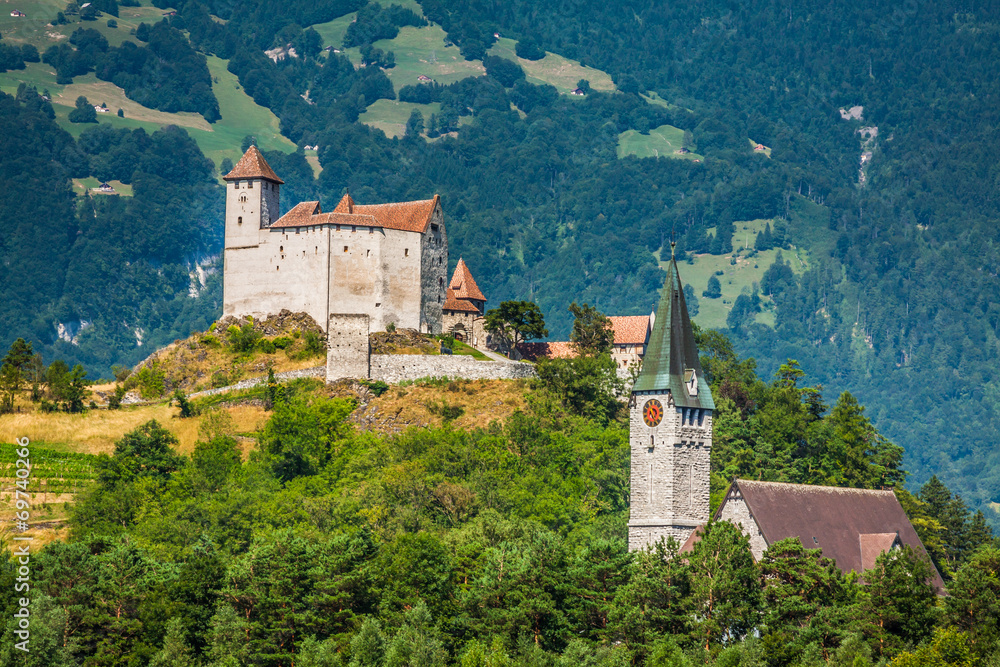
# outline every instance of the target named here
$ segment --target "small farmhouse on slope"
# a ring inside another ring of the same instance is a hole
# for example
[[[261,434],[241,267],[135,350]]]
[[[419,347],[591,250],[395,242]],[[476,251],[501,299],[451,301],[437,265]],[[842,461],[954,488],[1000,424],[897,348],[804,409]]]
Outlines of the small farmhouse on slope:
[[[701,368],[676,262],[672,259],[661,300],[646,343],[642,369],[632,391],[630,406],[631,487],[628,549],[643,549],[663,538],[674,537],[687,553],[700,538],[702,526],[709,520],[710,459],[714,402]],[[844,572],[870,569],[879,555],[906,545],[925,558],[926,551],[893,491],[739,480],[733,481],[714,518],[736,524],[749,539],[752,555],[759,561],[767,547],[785,538],[798,538],[805,548],[818,548]],[[932,585],[943,591],[941,575],[935,570]]]

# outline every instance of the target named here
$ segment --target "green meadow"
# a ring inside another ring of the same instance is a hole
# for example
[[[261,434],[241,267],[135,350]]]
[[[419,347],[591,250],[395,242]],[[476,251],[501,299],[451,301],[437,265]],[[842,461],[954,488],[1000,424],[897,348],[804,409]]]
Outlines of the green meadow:
[[[655,157],[666,157],[684,159],[703,159],[702,155],[692,152],[681,154],[676,153],[683,147],[683,130],[670,125],[663,125],[649,131],[646,135],[634,130],[627,130],[619,135],[617,151],[619,159],[632,154],[640,158]]]
[[[613,91],[615,87],[610,75],[600,70],[584,66],[577,62],[550,52],[540,61],[531,61],[517,57],[515,50],[516,40],[501,37],[489,50],[489,54],[506,58],[519,64],[525,72],[528,81],[535,84],[549,84],[557,88],[560,93],[567,94],[576,89],[580,80],[585,79],[589,82],[592,89],[602,91]]]
[[[754,283],[759,283],[765,271],[774,261],[779,251],[775,249],[754,253],[752,247],[757,234],[769,223],[774,224],[774,220],[735,221],[735,233],[733,239],[734,252],[723,256],[705,254],[693,256],[692,263],[680,262],[679,269],[684,283],[692,285],[698,298],[699,312],[693,319],[701,326],[711,328],[721,328],[726,326],[726,319],[736,298],[745,291],[749,293]],[[811,252],[805,248],[793,246],[780,252],[794,273],[801,274],[809,267]],[[761,294],[762,310],[756,318],[757,322],[770,326],[774,325],[773,305],[768,296]],[[710,277],[718,272],[722,291],[722,298],[712,299],[702,296]],[[669,250],[662,250],[659,256],[668,260]],[[666,269],[668,261],[661,261],[661,266]]]

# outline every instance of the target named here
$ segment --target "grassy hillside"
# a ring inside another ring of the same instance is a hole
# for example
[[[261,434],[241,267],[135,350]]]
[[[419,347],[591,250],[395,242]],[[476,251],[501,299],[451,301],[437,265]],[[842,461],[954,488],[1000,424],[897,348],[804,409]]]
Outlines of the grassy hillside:
[[[75,77],[71,85],[57,85],[54,70],[46,63],[28,63],[25,69],[0,73],[0,90],[13,95],[21,82],[37,87],[38,91],[49,90],[59,125],[75,136],[93,125],[69,123],[68,116],[81,94],[95,105],[106,104],[110,112],[98,116],[98,123],[132,129],[143,128],[150,133],[168,124],[184,127],[196,141],[203,152],[218,165],[225,156],[236,161],[240,156],[240,145],[245,136],[254,135],[263,150],[293,151],[296,145],[280,134],[279,120],[269,109],[259,106],[243,90],[236,76],[227,71],[228,62],[213,56],[206,57],[222,119],[211,125],[199,114],[190,112],[168,113],[146,107],[126,97],[124,90],[110,82],[99,80],[93,72]],[[152,23],[159,20],[165,11],[152,7],[121,7],[116,29],[107,26],[108,15],[87,23],[70,16],[70,24],[59,26],[46,25],[65,7],[65,3],[41,0],[17,5],[28,15],[26,19],[15,19],[6,12],[0,13],[0,31],[9,43],[32,43],[42,53],[50,46],[65,40],[78,28],[96,29],[104,35],[113,47],[127,40],[137,41],[130,34],[140,22]],[[124,111],[124,119],[117,116],[118,108]]]
[[[609,91],[616,89],[612,80],[606,72],[582,65],[578,62],[550,52],[541,60],[531,61],[517,57],[515,50],[516,41],[508,38],[500,38],[489,51],[490,55],[503,57],[517,62],[524,70],[530,83],[541,84],[549,84],[557,88],[560,93],[566,94],[575,89],[581,79],[589,80],[592,90]]]
[[[643,134],[635,130],[627,130],[619,134],[617,151],[620,159],[631,154],[639,158],[658,157],[666,157],[682,159],[703,160],[703,156],[693,152],[678,154],[678,150],[682,149],[684,131],[671,125],[662,125]]]

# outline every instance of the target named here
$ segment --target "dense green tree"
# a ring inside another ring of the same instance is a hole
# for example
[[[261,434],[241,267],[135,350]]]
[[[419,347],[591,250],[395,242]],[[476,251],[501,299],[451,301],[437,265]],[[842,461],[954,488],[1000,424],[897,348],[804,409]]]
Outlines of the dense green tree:
[[[611,352],[614,341],[614,331],[610,319],[595,308],[585,303],[581,306],[574,301],[570,304],[569,309],[574,316],[574,323],[570,336],[570,340],[579,354],[606,354]]]
[[[70,122],[79,123],[97,123],[97,116],[96,111],[93,106],[84,96],[79,96],[76,101],[74,110],[70,112],[69,117]]]
[[[487,331],[498,338],[509,359],[514,355],[519,344],[533,338],[543,338],[548,336],[548,331],[545,327],[544,316],[536,303],[528,301],[504,301],[496,308],[486,312],[485,327]]]
[[[702,296],[714,299],[722,296],[720,280],[713,274],[708,280],[707,288],[702,292]]]

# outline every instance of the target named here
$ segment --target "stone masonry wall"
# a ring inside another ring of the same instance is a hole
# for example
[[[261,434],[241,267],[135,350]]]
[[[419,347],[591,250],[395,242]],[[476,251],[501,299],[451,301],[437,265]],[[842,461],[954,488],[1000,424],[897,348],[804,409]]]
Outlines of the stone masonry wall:
[[[731,489],[729,495],[725,500],[718,518],[741,528],[742,532],[749,537],[750,547],[755,560],[759,562],[768,545],[750,511],[745,501],[736,489]]]
[[[448,281],[447,273],[448,265],[448,247],[442,209],[439,204],[435,209],[427,229],[421,237],[421,273],[420,332],[425,333],[438,334],[442,333],[442,305],[445,299]]]
[[[331,314],[329,317],[327,363],[327,382],[344,378],[368,378],[370,371],[369,325],[370,317],[366,314]]]
[[[479,361],[467,356],[455,355],[371,355],[371,379],[394,383],[428,377],[445,377],[469,379],[517,379],[535,377],[535,370],[531,364],[509,361]]]
[[[678,548],[683,545],[695,529],[694,527],[680,526],[628,526],[628,547],[630,551],[640,550],[649,548],[661,539],[672,537],[677,541]]]

